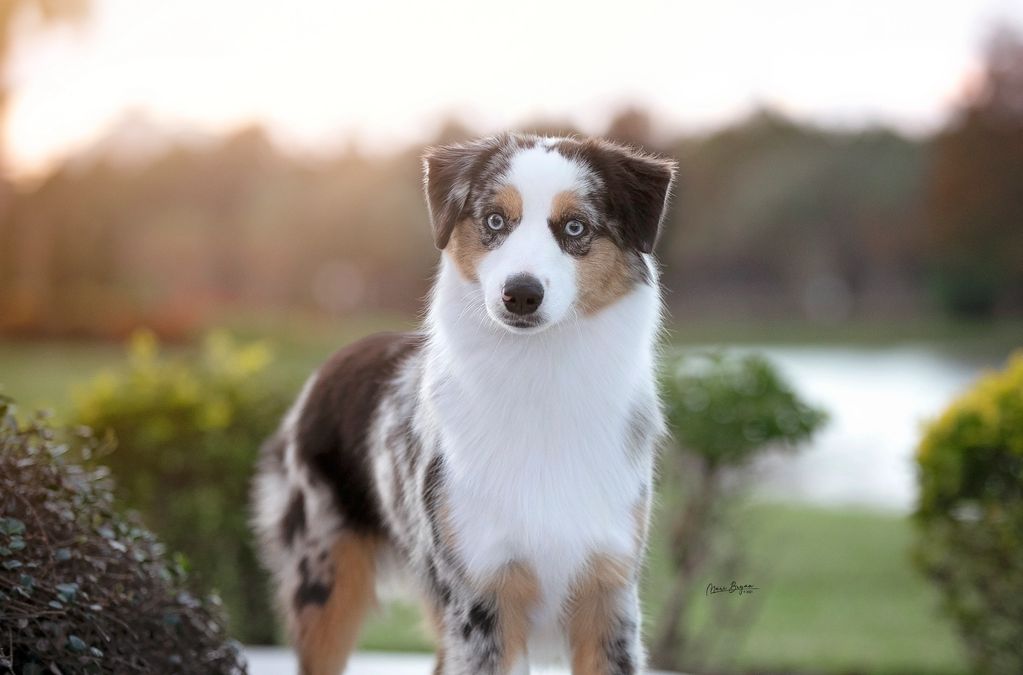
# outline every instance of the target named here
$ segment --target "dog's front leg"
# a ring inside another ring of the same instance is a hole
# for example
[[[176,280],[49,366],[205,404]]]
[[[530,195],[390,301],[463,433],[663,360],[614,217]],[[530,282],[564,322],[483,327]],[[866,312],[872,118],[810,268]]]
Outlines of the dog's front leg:
[[[435,675],[525,675],[529,672],[526,648],[530,626],[529,617],[539,598],[539,587],[536,577],[528,567],[513,562],[504,567],[486,586],[482,592],[467,590],[462,603],[452,603],[442,620],[442,656],[438,661]]]
[[[587,571],[575,586],[566,616],[573,675],[634,675],[642,671],[644,658],[639,638],[639,624],[640,620],[636,577],[630,564],[615,558],[600,556],[593,558]]]

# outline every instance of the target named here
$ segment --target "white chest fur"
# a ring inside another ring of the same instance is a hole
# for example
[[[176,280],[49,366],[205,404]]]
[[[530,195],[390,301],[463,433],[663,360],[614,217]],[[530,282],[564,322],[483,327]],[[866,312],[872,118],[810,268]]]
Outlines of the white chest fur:
[[[428,347],[423,396],[440,437],[445,463],[450,516],[461,558],[472,576],[484,580],[510,561],[526,562],[537,572],[543,600],[537,620],[553,619],[568,593],[574,579],[594,552],[628,556],[635,552],[635,507],[651,477],[652,454],[628,449],[629,421],[637,406],[654,407],[649,416],[657,420],[653,350],[660,309],[656,288],[644,285],[594,316],[576,317],[536,335],[510,335],[481,314],[465,313],[463,308],[479,304],[466,294],[479,293],[445,263],[442,267],[430,313],[431,340]]]

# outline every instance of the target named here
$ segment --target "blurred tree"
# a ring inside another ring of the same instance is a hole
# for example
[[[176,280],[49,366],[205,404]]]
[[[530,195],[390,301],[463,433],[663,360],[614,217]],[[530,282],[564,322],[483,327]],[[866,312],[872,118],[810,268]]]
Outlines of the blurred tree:
[[[920,250],[919,233],[913,221],[919,209],[923,153],[921,143],[881,129],[846,132],[827,130],[794,122],[767,108],[738,124],[704,136],[679,139],[669,153],[679,159],[681,169],[675,199],[659,250],[668,264],[664,281],[679,293],[678,304],[693,308],[723,306],[722,298],[745,300],[742,314],[762,317],[768,312],[817,318],[802,302],[805,292],[822,276],[833,278],[851,299],[850,312],[871,306],[873,288],[889,293],[914,284],[918,274],[914,266]]]
[[[734,498],[735,481],[725,481],[726,475],[774,447],[794,447],[810,438],[826,419],[826,413],[803,402],[768,361],[760,356],[695,355],[683,357],[663,380],[667,415],[674,438],[673,450],[663,458],[661,478],[669,485],[685,486],[680,504],[674,505],[668,517],[669,554],[675,575],[653,638],[651,659],[654,666],[668,670],[699,670],[706,647],[697,640],[690,610],[695,591],[704,586],[701,581],[716,547],[721,548],[722,536],[715,534]],[[717,561],[733,573],[741,567],[738,547],[731,547],[729,560]],[[715,621],[726,622],[732,617],[718,616]]]
[[[442,145],[463,142],[470,140],[476,135],[469,127],[460,120],[456,118],[449,118],[443,123],[434,136],[433,145]]]
[[[653,151],[653,124],[650,114],[644,109],[636,107],[629,107],[617,113],[611,121],[605,136],[618,142]]]
[[[76,156],[30,189],[16,193],[0,227],[0,332],[28,335],[122,337],[144,324],[171,340],[194,335],[214,317],[236,308],[318,312],[415,311],[426,292],[436,257],[424,220],[418,145],[392,155],[366,154],[350,148],[318,160],[287,155],[262,131],[251,127],[204,145],[163,144],[158,152],[129,163],[103,153],[103,143]],[[707,315],[746,318],[843,316],[905,316],[918,308],[923,289],[919,216],[926,143],[885,130],[831,131],[799,124],[768,110],[713,134],[677,138],[663,147],[652,145],[650,117],[639,109],[622,111],[607,133],[680,159],[681,172],[658,251],[673,312],[681,319]],[[463,139],[474,133],[453,121],[439,129],[435,143]],[[523,127],[543,133],[576,133],[558,120],[537,120]],[[142,126],[160,135],[160,126],[143,120]]]
[[[979,85],[968,92],[964,102],[950,125],[936,138],[928,181],[926,217],[936,290],[942,303],[954,316],[989,317],[1001,304],[1017,310],[1023,307],[1023,211],[1023,38],[1004,25],[993,33],[987,45],[985,71]]]

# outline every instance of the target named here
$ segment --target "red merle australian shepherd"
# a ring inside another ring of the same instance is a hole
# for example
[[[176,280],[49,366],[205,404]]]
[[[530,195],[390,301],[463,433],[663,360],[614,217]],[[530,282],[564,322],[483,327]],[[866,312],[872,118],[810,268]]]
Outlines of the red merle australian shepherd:
[[[382,576],[398,570],[416,585],[439,636],[436,674],[528,673],[530,663],[568,662],[574,674],[630,674],[643,669],[637,582],[645,547],[655,446],[664,426],[655,383],[655,345],[661,310],[657,268],[652,257],[673,179],[674,163],[602,140],[506,135],[429,150],[424,160],[426,200],[441,261],[424,325],[418,333],[373,335],[343,349],[312,375],[264,451],[254,490],[255,521],[304,674],[341,673]]]

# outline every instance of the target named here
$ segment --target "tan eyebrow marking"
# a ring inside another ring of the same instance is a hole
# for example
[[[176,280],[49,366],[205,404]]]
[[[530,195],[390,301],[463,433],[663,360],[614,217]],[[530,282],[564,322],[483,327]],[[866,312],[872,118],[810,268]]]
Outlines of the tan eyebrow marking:
[[[504,185],[494,194],[494,203],[502,209],[506,218],[515,221],[520,220],[522,216],[523,207],[521,195],[517,189],[510,185]]]
[[[552,204],[550,218],[552,222],[558,222],[572,215],[576,215],[582,211],[582,202],[578,196],[574,191],[563,191],[555,194]]]

